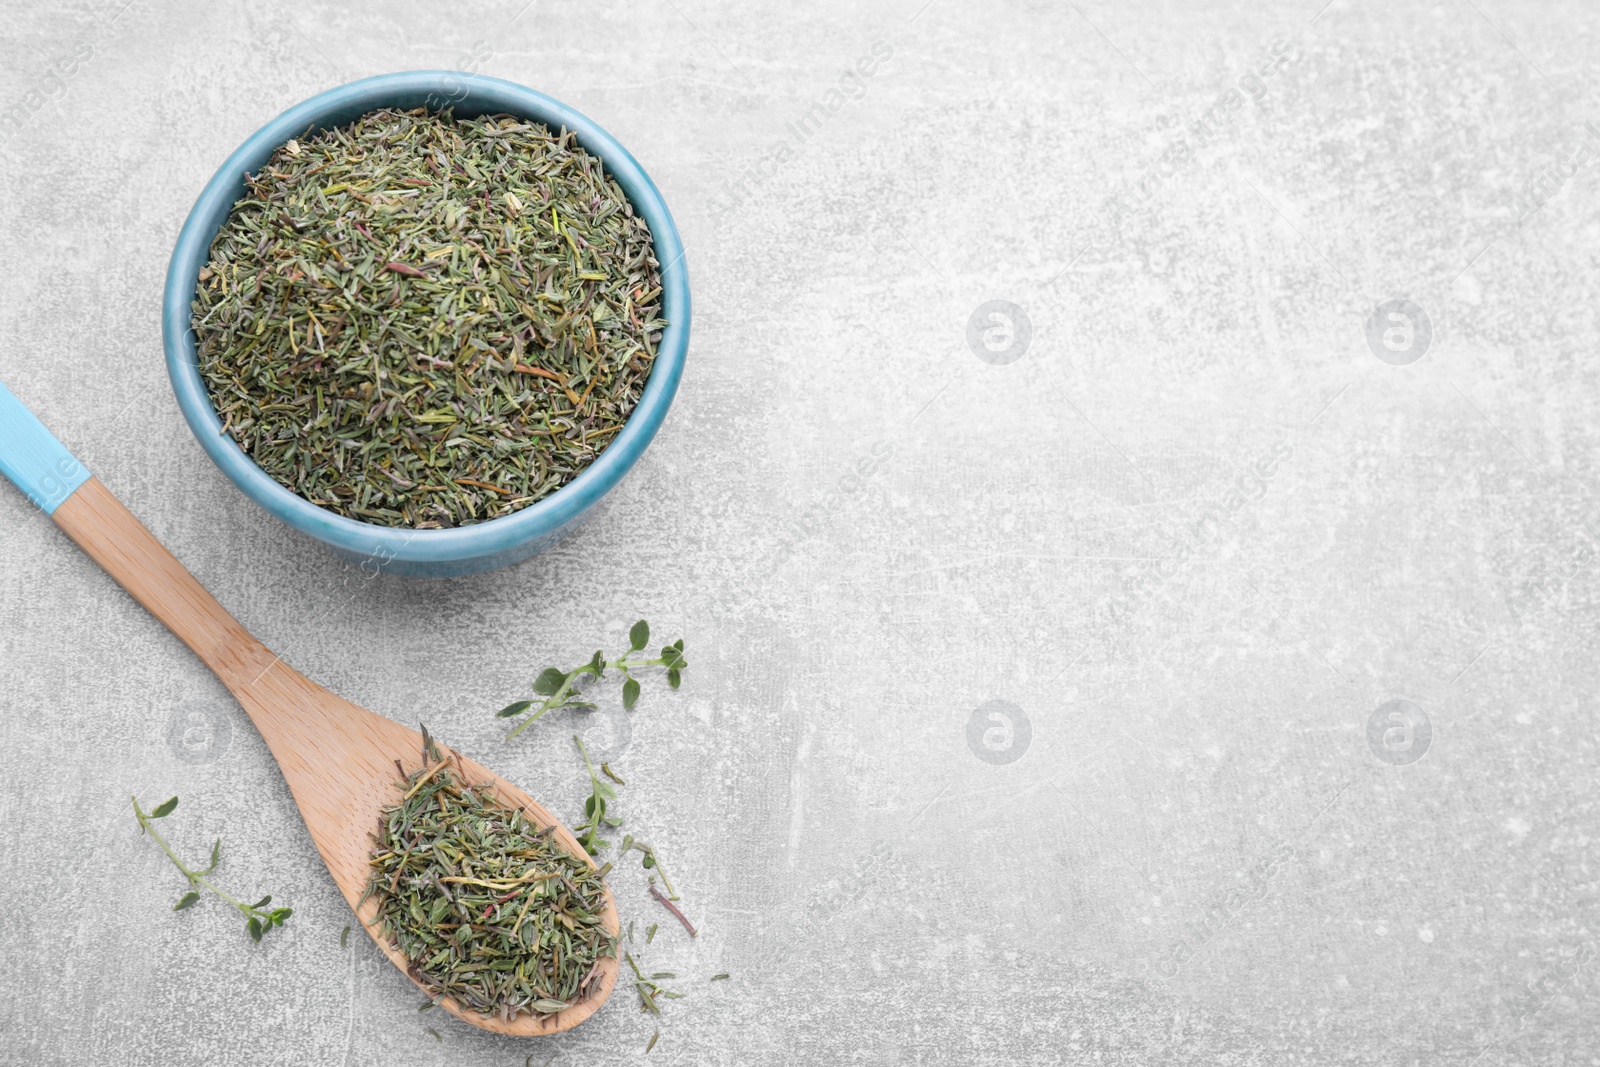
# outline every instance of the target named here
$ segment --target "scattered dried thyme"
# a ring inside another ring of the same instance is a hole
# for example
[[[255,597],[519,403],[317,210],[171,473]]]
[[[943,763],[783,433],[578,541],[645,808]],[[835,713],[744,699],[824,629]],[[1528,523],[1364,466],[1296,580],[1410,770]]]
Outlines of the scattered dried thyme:
[[[432,994],[449,996],[466,1008],[510,1021],[520,1013],[552,1014],[580,1001],[596,990],[601,959],[617,957],[619,937],[604,930],[606,868],[598,870],[554,841],[551,828],[538,829],[518,810],[502,806],[487,786],[466,784],[443,761],[408,775],[400,803],[384,810],[367,893],[379,900],[378,920],[386,937],[410,962],[409,972]]]
[[[255,174],[213,244],[192,305],[199,365],[225,429],[271,477],[305,498],[342,515],[386,526],[441,529],[515,513],[571,481],[611,442],[641,397],[662,330],[660,273],[648,227],[598,160],[577,145],[572,134],[502,115],[467,120],[421,110],[376,110],[347,125],[286,144]]]

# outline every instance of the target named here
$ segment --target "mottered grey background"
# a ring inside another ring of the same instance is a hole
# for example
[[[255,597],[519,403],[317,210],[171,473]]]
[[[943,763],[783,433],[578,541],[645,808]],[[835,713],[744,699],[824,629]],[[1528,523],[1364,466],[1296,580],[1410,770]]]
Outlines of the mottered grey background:
[[[621,773],[625,829],[655,843],[702,934],[693,941],[653,902],[632,863],[612,879],[625,921],[662,928],[640,959],[686,995],[650,1017],[624,983],[597,1017],[565,1036],[519,1043],[416,1010],[422,996],[350,923],[261,740],[219,683],[10,487],[0,487],[0,1059],[15,1064],[1600,1064],[1596,968],[1600,748],[1594,727],[1600,387],[1596,362],[1600,11],[1579,0],[883,3],[227,3],[71,0],[6,5],[0,30],[0,375],[248,627],[310,677],[367,707],[431,729],[574,819],[586,784],[569,735],[582,730]],[[512,79],[571,103],[628,144],[667,197],[685,240],[696,315],[683,388],[656,442],[601,515],[554,551],[506,571],[443,582],[371,578],[271,520],[224,481],[183,425],[164,374],[157,312],[167,257],[189,206],[222,158],[271,116],[315,92],[370,73],[441,67]],[[536,671],[618,645],[638,616],[686,642],[691,667],[678,694],[657,682],[629,715],[616,691],[504,744],[492,711],[526,693]],[[295,917],[257,946],[218,901],[173,914],[183,882],[135,824],[128,802],[176,795],[172,841],[196,859],[221,835],[223,885],[292,905]]]

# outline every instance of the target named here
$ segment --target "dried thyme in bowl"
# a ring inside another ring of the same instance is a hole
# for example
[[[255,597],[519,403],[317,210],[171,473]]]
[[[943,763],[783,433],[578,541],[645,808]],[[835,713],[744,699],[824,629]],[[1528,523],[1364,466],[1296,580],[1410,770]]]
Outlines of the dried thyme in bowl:
[[[450,772],[447,761],[409,774],[401,802],[383,810],[367,895],[378,898],[377,922],[390,942],[410,961],[409,971],[431,994],[448,996],[464,1007],[509,1021],[524,1012],[544,1016],[570,1007],[596,990],[601,959],[617,957],[619,936],[605,930],[606,896],[602,870],[561,847],[550,828],[538,829],[518,810],[502,806],[486,786],[466,784]]]
[[[213,243],[192,305],[200,371],[226,431],[274,479],[311,502],[360,521],[422,529],[462,526],[513,513],[569,483],[614,439],[641,396],[662,331],[660,272],[648,226],[598,160],[578,146],[572,134],[501,114],[468,120],[419,109],[371,111],[351,124],[287,143],[255,174]]]

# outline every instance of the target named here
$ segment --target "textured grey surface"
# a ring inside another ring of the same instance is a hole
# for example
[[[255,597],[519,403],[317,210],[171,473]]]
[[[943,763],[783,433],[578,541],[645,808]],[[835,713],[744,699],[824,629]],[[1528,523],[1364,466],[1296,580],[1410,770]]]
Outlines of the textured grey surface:
[[[531,1043],[500,1039],[414,1009],[421,999],[349,922],[258,735],[206,671],[10,487],[0,487],[0,818],[0,1058],[30,1064],[595,1064],[642,1061],[672,1064],[1598,1064],[1596,631],[1597,376],[1596,9],[1584,0],[1296,3],[752,5],[716,0],[603,5],[94,2],[8,4],[0,34],[0,375],[248,626],[310,677],[373,709],[430,727],[573,818],[583,797],[571,728],[594,733],[623,774],[626,827],[656,843],[703,934],[691,943],[647,897],[636,867],[614,879],[626,919],[663,926],[643,956],[688,995],[652,1019],[626,988],[577,1032]],[[698,312],[687,373],[663,433],[606,512],[557,550],[509,571],[442,583],[372,579],[264,517],[212,468],[179,418],[162,367],[157,307],[168,252],[193,198],[225,155],[268,117],[314,92],[367,73],[462,67],[536,86],[593,116],[635,152],[678,215]],[[550,662],[579,660],[641,615],[685,637],[693,665],[680,694],[649,690],[635,714],[551,722],[506,746],[491,716]],[[217,902],[172,914],[181,883],[130,817],[128,795],[184,798],[168,829],[194,855],[223,835],[225,884],[292,903],[296,917],[257,947]],[[1403,297],[1426,311],[1433,338],[1408,366],[1367,336],[1372,309]],[[1026,351],[1000,320],[968,320],[995,299],[1021,307],[1031,325]],[[94,52],[63,81],[49,71],[82,43]],[[882,42],[871,78],[844,74]]]

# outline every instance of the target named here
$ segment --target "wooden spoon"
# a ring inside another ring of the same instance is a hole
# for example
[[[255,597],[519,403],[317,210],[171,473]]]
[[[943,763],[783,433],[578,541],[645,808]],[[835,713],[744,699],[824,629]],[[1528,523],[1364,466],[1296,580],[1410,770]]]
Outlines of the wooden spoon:
[[[25,491],[80,547],[199,656],[243,706],[275,757],[314,841],[339,888],[383,953],[409,976],[409,964],[373,924],[379,904],[372,897],[358,906],[369,878],[368,860],[381,809],[399,799],[397,761],[411,770],[422,764],[422,734],[342,699],[295,672],[246,631],[99,481],[91,476],[13,395],[0,383],[0,471]],[[446,997],[440,1005],[465,1022],[503,1035],[526,1036],[563,1032],[588,1018],[611,994],[618,975],[618,960],[602,959],[598,981],[585,999],[551,1016],[520,1015],[510,1022],[480,1014]],[[571,854],[589,859],[570,831],[523,791],[473,761],[447,751],[473,782],[490,782],[502,803],[520,807],[537,826],[553,826],[555,837]],[[603,929],[614,935],[620,931],[615,902],[607,888]]]

